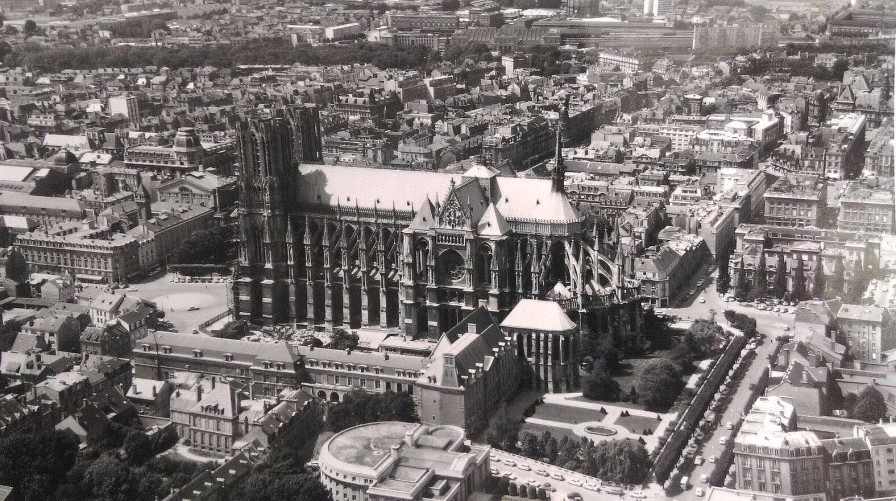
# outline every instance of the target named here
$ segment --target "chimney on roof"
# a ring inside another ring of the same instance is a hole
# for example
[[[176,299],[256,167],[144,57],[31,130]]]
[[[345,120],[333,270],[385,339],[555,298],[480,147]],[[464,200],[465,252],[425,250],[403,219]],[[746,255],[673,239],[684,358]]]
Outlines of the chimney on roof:
[[[201,383],[201,381],[198,381],[196,385],[196,390],[197,402],[202,400],[203,390]]]
[[[155,397],[157,396],[157,390],[156,385],[152,385],[152,396]]]
[[[137,386],[136,384],[132,384],[131,387],[132,390],[135,395],[139,394],[138,393]]]
[[[211,378],[211,388],[214,389],[215,389],[216,385],[216,378],[217,377],[213,376]]]
[[[390,452],[390,456],[395,459],[398,459],[399,455],[400,445],[396,444],[395,444],[391,446]]]

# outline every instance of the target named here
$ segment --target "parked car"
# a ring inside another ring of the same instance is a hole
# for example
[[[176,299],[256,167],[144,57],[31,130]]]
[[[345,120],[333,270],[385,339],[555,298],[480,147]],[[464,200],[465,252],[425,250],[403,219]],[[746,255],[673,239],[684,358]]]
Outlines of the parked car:
[[[531,471],[531,467],[527,464],[525,463],[521,463],[517,466],[520,470],[525,471]]]
[[[555,480],[562,481],[564,480],[564,476],[562,474],[554,472],[556,473],[550,473],[550,478],[551,478]]]
[[[568,479],[568,483],[574,486],[579,487],[583,486],[583,481],[579,479],[575,478]]]
[[[503,462],[508,466],[513,467],[517,466],[516,462],[510,459],[507,459]]]
[[[549,475],[549,473],[544,469],[538,468],[540,469],[535,469],[535,473],[541,476],[548,477]]]
[[[704,491],[702,487],[698,487],[695,491],[695,495],[699,497],[701,497],[704,495]]]

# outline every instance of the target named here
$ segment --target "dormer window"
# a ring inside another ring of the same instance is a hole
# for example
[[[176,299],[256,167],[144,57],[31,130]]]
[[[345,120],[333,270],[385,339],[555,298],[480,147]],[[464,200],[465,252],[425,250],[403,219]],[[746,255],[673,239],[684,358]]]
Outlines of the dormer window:
[[[168,354],[172,353],[172,350],[170,346],[163,346],[162,349],[163,353]]]
[[[143,351],[150,351],[150,345],[145,343],[143,344],[142,345]]]
[[[234,358],[232,354],[228,353],[225,353],[223,356],[225,361],[230,362],[232,362]]]
[[[263,362],[263,367],[266,369],[270,369],[271,367],[271,366],[270,362],[266,361]]]
[[[202,356],[202,351],[197,349],[195,350],[193,350],[193,357],[196,358],[201,358]]]

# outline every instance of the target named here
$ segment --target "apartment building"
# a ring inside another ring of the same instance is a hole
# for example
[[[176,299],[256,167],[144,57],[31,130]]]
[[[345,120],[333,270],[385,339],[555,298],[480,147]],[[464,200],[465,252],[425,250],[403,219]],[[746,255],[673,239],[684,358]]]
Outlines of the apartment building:
[[[827,186],[825,180],[811,175],[804,175],[794,174],[780,177],[765,193],[765,220],[767,224],[778,226],[801,227],[812,227],[823,228],[827,206]]]
[[[853,357],[862,361],[874,363],[881,363],[886,361],[885,352],[896,349],[896,325],[888,309],[873,305],[852,305],[844,304],[837,313],[837,322],[842,337],[846,342]]]
[[[738,490],[764,492],[782,495],[792,499],[814,500],[825,501],[827,489],[824,472],[824,449],[815,433],[804,431],[778,432],[752,434],[740,434],[735,438],[734,455],[734,466],[736,470],[736,485]]]

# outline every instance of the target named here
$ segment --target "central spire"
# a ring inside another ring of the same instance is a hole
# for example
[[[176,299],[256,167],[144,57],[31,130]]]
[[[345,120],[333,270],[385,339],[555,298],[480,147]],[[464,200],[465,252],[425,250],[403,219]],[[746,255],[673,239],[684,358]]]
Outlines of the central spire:
[[[568,95],[565,101],[561,108],[558,118],[556,130],[555,161],[555,166],[552,175],[552,191],[560,193],[565,193],[565,168],[562,153],[562,136],[564,121],[568,119]]]

